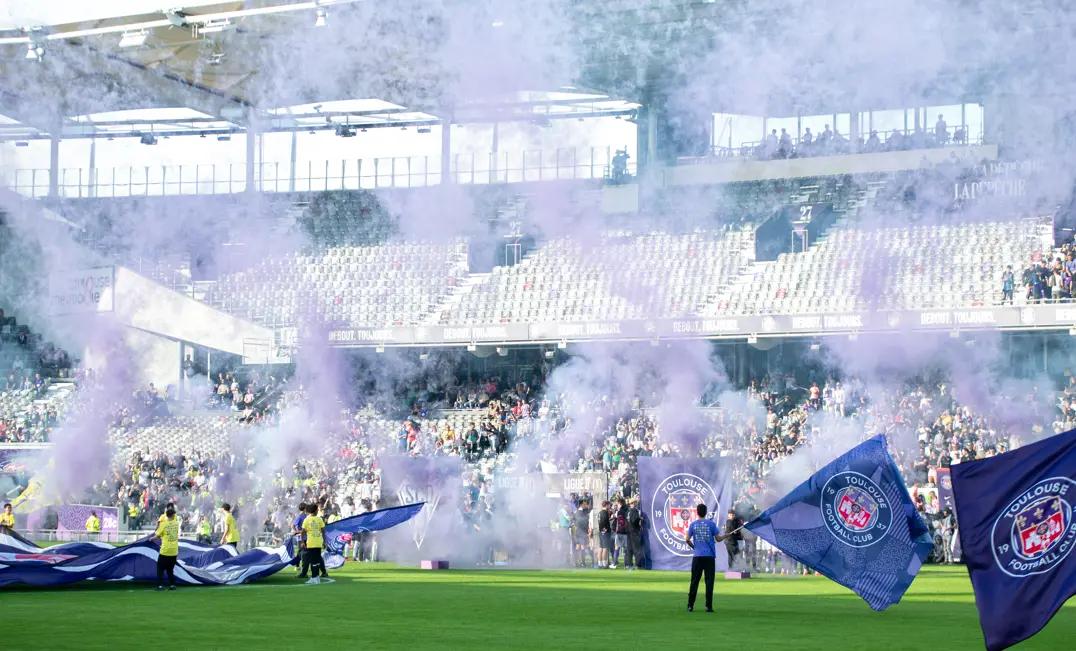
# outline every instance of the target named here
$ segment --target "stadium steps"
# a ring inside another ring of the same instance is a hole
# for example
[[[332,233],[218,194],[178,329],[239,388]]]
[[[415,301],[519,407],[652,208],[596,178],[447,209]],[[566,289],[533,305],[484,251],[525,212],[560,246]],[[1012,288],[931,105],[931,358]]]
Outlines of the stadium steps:
[[[456,313],[464,298],[472,292],[475,287],[485,284],[492,275],[491,271],[486,273],[471,273],[447,295],[437,309],[429,311],[429,316],[424,318],[422,325],[429,326],[439,325]]]

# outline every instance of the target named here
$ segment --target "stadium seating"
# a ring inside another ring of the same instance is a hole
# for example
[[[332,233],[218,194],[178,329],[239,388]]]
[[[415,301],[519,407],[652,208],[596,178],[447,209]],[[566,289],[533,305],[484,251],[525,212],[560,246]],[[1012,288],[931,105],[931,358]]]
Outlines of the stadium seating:
[[[705,314],[795,314],[877,309],[933,309],[990,305],[1000,301],[1001,275],[1007,264],[1017,270],[1052,240],[1049,217],[1016,220],[924,225],[909,225],[873,228],[854,222],[836,228],[806,252],[783,254],[773,263],[757,263],[753,274],[703,310]]]
[[[4,423],[0,433],[0,441],[19,442],[44,442],[48,440],[50,431],[56,423],[61,422],[75,390],[75,385],[67,382],[50,384],[42,392],[34,388],[9,388],[0,392],[0,423]],[[21,436],[17,437],[15,432],[21,432]]]
[[[466,324],[672,317],[692,313],[718,289],[741,271],[747,262],[746,252],[751,245],[751,234],[738,228],[725,231],[702,230],[685,234],[658,232],[639,234],[616,232],[604,234],[591,244],[565,237],[547,242],[516,266],[497,267],[485,281],[474,286],[457,307],[442,314],[442,323]]]
[[[208,302],[231,312],[271,325],[293,325],[306,316],[316,315],[331,322],[378,327],[418,324],[434,310],[468,271],[466,241],[458,240],[448,244],[390,244],[379,246],[339,246],[268,259],[251,269],[224,277],[208,295]]]
[[[169,454],[190,454],[195,452],[214,455],[224,454],[231,449],[232,433],[243,426],[233,418],[217,415],[188,415],[168,417],[158,420],[151,425],[143,427],[116,427],[111,430],[110,435],[114,445],[121,449],[148,452],[161,452]]]

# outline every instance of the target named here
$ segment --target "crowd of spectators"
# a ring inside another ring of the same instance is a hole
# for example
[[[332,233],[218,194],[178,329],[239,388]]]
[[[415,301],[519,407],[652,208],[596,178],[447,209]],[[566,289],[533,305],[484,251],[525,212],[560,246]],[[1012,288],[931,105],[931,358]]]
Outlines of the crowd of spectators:
[[[637,464],[640,457],[693,456],[727,458],[741,496],[736,507],[745,515],[775,497],[768,478],[781,460],[821,438],[838,419],[854,432],[888,434],[892,450],[939,541],[938,560],[947,559],[957,523],[937,497],[934,470],[966,460],[988,457],[1016,447],[1029,436],[1076,427],[1076,379],[1070,377],[1060,391],[1045,388],[1030,395],[1005,398],[1044,407],[1042,413],[1051,415],[1029,432],[959,402],[945,378],[931,378],[897,387],[869,387],[853,378],[824,378],[803,382],[790,375],[771,374],[752,382],[739,394],[740,402],[721,399],[714,408],[701,405],[691,433],[665,429],[656,397],[613,398],[541,391],[527,382],[488,377],[475,382],[447,383],[446,389],[421,395],[430,402],[413,402],[402,419],[390,419],[371,407],[341,409],[325,440],[325,452],[280,468],[268,465],[255,446],[233,445],[228,453],[210,454],[196,450],[167,454],[153,449],[126,449],[117,457],[110,479],[93,489],[94,503],[118,506],[132,529],[152,523],[167,503],[175,503],[187,527],[215,526],[214,508],[225,496],[238,508],[250,541],[278,542],[287,538],[296,504],[316,502],[331,520],[385,504],[380,491],[381,459],[390,455],[458,457],[464,466],[458,507],[461,520],[479,528],[503,509],[496,478],[508,472],[602,473],[608,487],[605,495],[576,495],[561,505],[564,517],[551,517],[551,530],[565,529],[572,541],[579,526],[573,515],[585,500],[588,513],[595,514],[604,500],[629,502],[639,495]],[[228,388],[226,408],[238,410],[235,394],[246,395],[246,386],[277,389],[258,418],[247,420],[250,433],[276,425],[290,408],[301,408],[310,396],[282,381],[222,374],[215,385]],[[168,399],[153,386],[137,390],[130,402],[116,408],[113,428],[134,428],[167,416]],[[796,571],[794,564],[750,540],[743,561],[776,571]],[[575,543],[565,549],[565,562],[580,562]]]
[[[821,132],[814,134],[809,126],[797,139],[784,128],[771,130],[764,140],[754,146],[746,146],[754,157],[762,159],[775,159],[798,158],[854,153],[868,153],[888,151],[901,151],[967,144],[968,136],[965,126],[950,127],[941,114],[931,130],[923,127],[907,130],[894,129],[886,134],[871,129],[866,137],[861,135],[853,139],[849,135],[839,133],[826,124]]]

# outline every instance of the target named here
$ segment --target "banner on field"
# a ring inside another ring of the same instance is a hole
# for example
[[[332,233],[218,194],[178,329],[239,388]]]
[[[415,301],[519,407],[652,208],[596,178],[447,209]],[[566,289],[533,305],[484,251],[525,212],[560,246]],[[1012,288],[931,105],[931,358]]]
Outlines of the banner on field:
[[[387,457],[382,460],[381,501],[398,505],[424,503],[424,507],[403,526],[398,527],[387,534],[386,544],[379,547],[397,552],[403,557],[394,560],[442,558],[458,543],[461,504],[463,500],[462,468],[458,457]]]
[[[642,457],[638,461],[638,472],[640,487],[640,510],[645,513],[652,568],[667,570],[690,570],[693,549],[686,544],[686,533],[691,523],[697,519],[696,508],[699,503],[706,504],[710,511],[707,517],[714,517],[722,528],[724,515],[731,506],[733,499],[730,484],[731,475],[726,462],[721,459],[683,459]],[[728,557],[724,545],[717,545],[716,567],[720,571],[728,568]]]
[[[101,532],[116,532],[119,528],[119,516],[117,507],[111,507],[76,504],[71,505],[63,505],[56,507],[57,517],[57,531],[85,532],[85,524],[90,517],[92,513],[96,513],[100,521]]]

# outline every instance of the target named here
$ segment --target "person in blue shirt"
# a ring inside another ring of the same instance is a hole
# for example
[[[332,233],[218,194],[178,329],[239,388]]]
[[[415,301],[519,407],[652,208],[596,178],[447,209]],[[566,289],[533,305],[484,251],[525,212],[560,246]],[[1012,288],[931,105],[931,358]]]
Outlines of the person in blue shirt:
[[[295,519],[293,523],[293,535],[296,539],[298,550],[296,554],[298,560],[297,564],[299,568],[297,575],[298,578],[303,579],[307,578],[309,566],[309,561],[305,551],[306,533],[303,528],[303,523],[308,515],[307,510],[307,505],[304,503],[299,503],[299,514]]]
[[[700,579],[705,575],[706,603],[706,612],[713,612],[713,592],[715,576],[715,564],[716,548],[715,543],[724,541],[727,536],[719,534],[717,524],[711,519],[706,519],[707,509],[706,504],[698,504],[696,510],[699,518],[689,525],[686,537],[686,542],[693,550],[693,557],[687,611],[692,612],[694,608]]]

